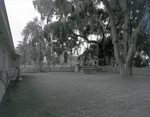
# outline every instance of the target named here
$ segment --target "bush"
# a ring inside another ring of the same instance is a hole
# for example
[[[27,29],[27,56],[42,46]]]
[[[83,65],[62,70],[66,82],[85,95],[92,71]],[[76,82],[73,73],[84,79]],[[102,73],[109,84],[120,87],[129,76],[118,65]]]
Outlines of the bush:
[[[134,66],[137,67],[146,67],[147,65],[146,60],[142,58],[143,57],[138,54],[134,59]]]

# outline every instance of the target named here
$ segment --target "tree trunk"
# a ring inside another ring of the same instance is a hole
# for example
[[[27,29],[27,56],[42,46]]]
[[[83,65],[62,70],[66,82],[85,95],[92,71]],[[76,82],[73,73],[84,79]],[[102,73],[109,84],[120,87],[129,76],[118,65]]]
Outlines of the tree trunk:
[[[47,64],[48,70],[50,73],[51,66],[50,65],[52,64],[48,63]]]
[[[98,42],[98,50],[99,48],[98,57],[98,65],[103,66],[101,65],[105,64],[105,61],[103,61],[104,57],[104,55],[103,51],[104,51],[102,46],[104,42],[104,37],[105,39],[104,34],[103,32],[103,37],[101,42]],[[103,62],[104,62],[104,63],[103,64]]]
[[[132,64],[126,64],[128,63],[123,64],[123,63],[119,65],[119,71],[120,75],[124,78],[131,78],[132,76]]]
[[[101,43],[99,41],[98,46],[98,51],[99,49],[98,56],[98,65],[101,66]]]
[[[55,76],[55,65],[53,63],[52,68],[53,66],[53,72]]]
[[[124,0],[123,4],[120,5],[122,6],[124,13],[125,11],[125,15],[124,30],[123,38],[124,42],[124,50],[120,50],[119,47],[118,42],[118,38],[117,40],[118,35],[116,26],[115,21],[115,17],[111,9],[111,6],[105,1],[103,1],[106,8],[109,14],[111,26],[112,38],[113,38],[114,52],[116,61],[119,65],[119,67],[120,75],[124,77],[128,77],[132,76],[132,62],[133,58],[132,58],[134,54],[133,55],[134,51],[134,46],[130,47],[129,52],[127,48],[128,40],[130,37],[130,33],[128,32],[129,26],[128,26],[130,21],[129,17],[129,13],[127,7],[127,2],[128,1]],[[127,53],[128,51],[128,55]]]
[[[132,77],[132,65],[126,65],[125,63],[124,68],[124,70],[122,76],[124,77],[122,78],[127,78]]]
[[[125,0],[120,2],[121,4],[122,2],[123,13],[124,11],[124,16],[125,22],[124,20],[123,34],[123,48],[122,55],[123,61],[126,61],[126,59],[128,51],[128,44],[130,41],[131,38],[130,31],[131,33],[130,29],[131,31],[130,26],[130,14],[129,10],[127,6],[127,1]]]
[[[123,71],[121,75],[125,78],[133,77],[132,76],[132,63],[136,49],[136,44],[135,46],[136,43],[137,42],[134,43],[132,43],[130,48],[128,52],[128,54],[126,58],[126,60],[123,66],[123,70],[122,68]],[[138,37],[139,33],[138,35],[138,32],[133,32],[136,33],[136,36],[133,37],[133,39]],[[137,41],[137,39],[135,40]]]
[[[41,68],[42,66],[40,60],[39,62],[39,74],[41,72]]]
[[[131,46],[130,45],[130,50],[129,51],[128,44],[130,42],[131,38],[130,29],[131,31],[130,26],[130,12],[128,8],[127,0],[123,0],[125,1],[120,1],[120,3],[122,7],[124,14],[124,18],[125,22],[124,20],[123,35],[123,50],[121,56],[122,59],[121,60],[124,65],[122,66],[125,68],[121,69],[124,71],[122,71],[122,75],[124,78],[131,77],[132,75],[132,64],[134,53],[134,45],[133,47]],[[129,44],[131,45],[132,43]]]
[[[124,64],[120,64],[119,67],[119,71],[120,75],[124,78],[128,78],[132,77],[132,64],[127,65],[126,63]]]
[[[111,59],[110,52],[108,52],[108,65],[112,64],[111,63]]]
[[[120,4],[122,9],[124,12],[124,20],[125,18],[123,33],[123,48],[120,49],[118,43],[117,36],[118,38],[117,29],[116,31],[115,17],[110,5],[108,1],[104,0],[102,0],[108,12],[110,20],[111,26],[111,30],[113,39],[114,49],[115,58],[118,64],[119,64],[120,74],[124,77],[131,77],[132,75],[132,63],[134,56],[135,53],[138,45],[143,42],[145,38],[144,39],[144,34],[148,33],[149,35],[150,33],[150,17],[149,19],[150,13],[150,1],[148,0],[146,0],[146,9],[145,14],[142,19],[138,26],[132,34],[132,37],[130,33],[131,31],[129,26],[130,22],[130,14],[127,2],[127,0],[120,0]]]
[[[115,15],[114,15],[110,5],[109,5],[107,1],[103,0],[103,2],[106,8],[109,15],[111,27],[112,39],[113,37],[112,41],[114,46],[114,50],[115,58],[118,64],[120,64],[120,54],[118,44],[118,40],[117,39],[118,35],[116,27],[115,19]]]

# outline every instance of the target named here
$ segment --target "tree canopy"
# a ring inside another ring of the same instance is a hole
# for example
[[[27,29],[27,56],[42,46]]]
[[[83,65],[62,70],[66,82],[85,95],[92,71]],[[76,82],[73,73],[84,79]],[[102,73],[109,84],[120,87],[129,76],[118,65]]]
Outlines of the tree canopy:
[[[148,53],[150,53],[150,14],[150,0],[123,0],[125,1],[119,0],[79,0],[34,0],[33,2],[34,6],[38,11],[41,15],[42,19],[47,21],[48,27],[53,25],[52,31],[48,30],[53,34],[54,37],[58,39],[59,44],[61,43],[68,42],[68,40],[75,40],[74,43],[80,43],[84,42],[97,44],[99,47],[99,56],[103,56],[102,46],[106,41],[109,34],[112,38],[113,48],[116,61],[120,68],[120,73],[123,77],[127,77],[132,76],[132,62],[137,49],[142,43],[146,43],[148,48]],[[92,34],[101,36],[96,40],[90,40],[89,37]],[[52,20],[54,16],[57,18],[57,22],[53,23],[52,24]]]

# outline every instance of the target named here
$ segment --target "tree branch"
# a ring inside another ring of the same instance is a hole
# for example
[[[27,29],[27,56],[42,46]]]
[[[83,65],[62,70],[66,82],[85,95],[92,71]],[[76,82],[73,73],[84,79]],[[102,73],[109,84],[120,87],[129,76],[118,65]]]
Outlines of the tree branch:
[[[121,63],[120,54],[118,44],[117,40],[118,41],[117,37],[118,39],[117,29],[116,31],[115,17],[113,13],[110,5],[108,1],[104,0],[102,0],[103,3],[106,8],[107,11],[109,15],[111,26],[111,31],[113,39],[114,49],[115,57],[117,62],[120,63]]]
[[[106,26],[105,26],[103,22],[99,19],[96,18],[96,21],[98,21],[102,27],[103,31],[106,33],[111,33],[111,31],[106,29],[108,27]],[[105,29],[105,27],[106,27],[106,28]]]

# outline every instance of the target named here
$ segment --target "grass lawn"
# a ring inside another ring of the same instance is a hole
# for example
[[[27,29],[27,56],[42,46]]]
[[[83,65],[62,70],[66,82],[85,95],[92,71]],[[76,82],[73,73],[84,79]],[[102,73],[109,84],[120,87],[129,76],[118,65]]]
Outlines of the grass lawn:
[[[7,95],[5,95],[0,105],[0,117],[150,117],[150,80],[149,76],[135,76],[131,79],[126,79],[120,78],[119,74],[102,73],[94,75],[92,74],[83,74],[64,72],[60,72],[55,75],[52,73],[37,73],[23,74],[22,76],[23,80],[18,82],[17,86],[11,88],[12,82],[9,88],[10,95],[12,100],[10,102],[4,101],[7,99]]]

